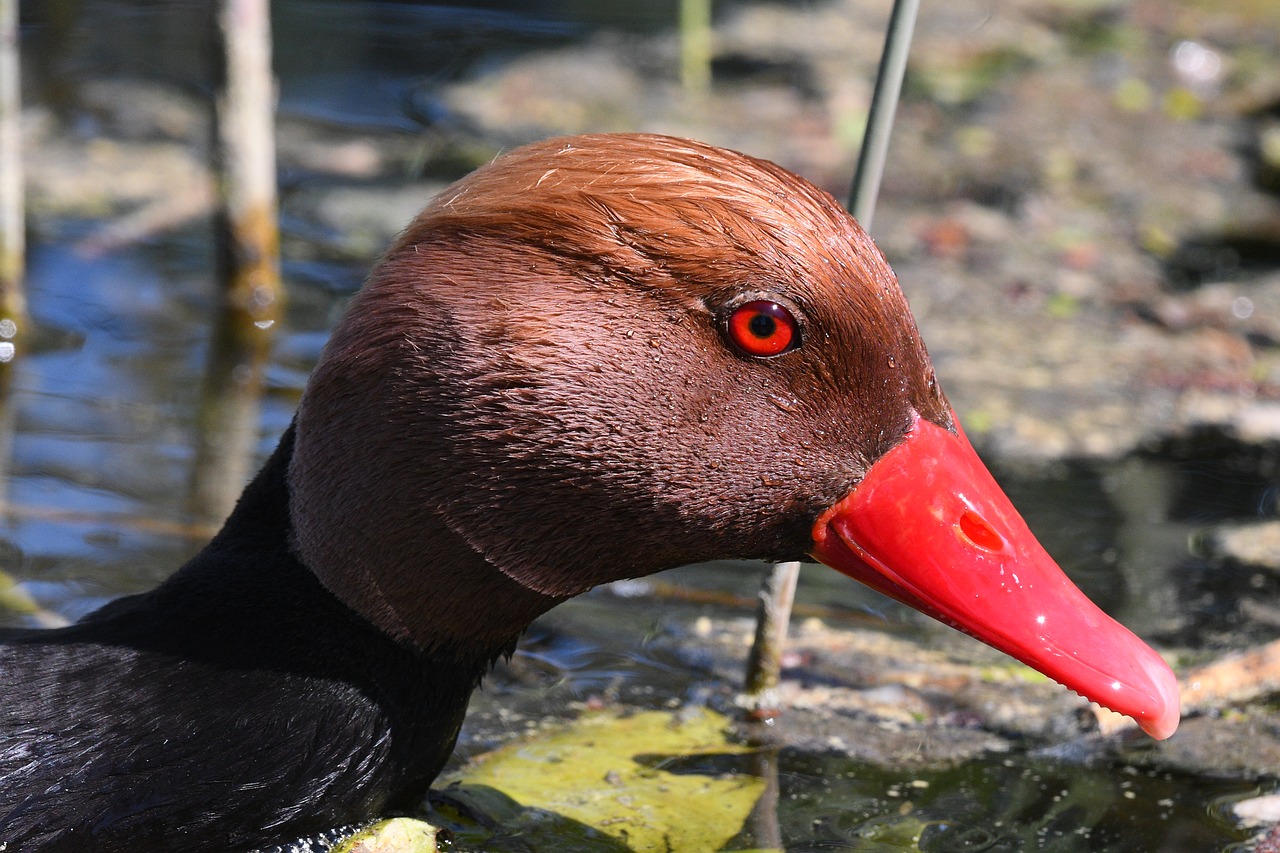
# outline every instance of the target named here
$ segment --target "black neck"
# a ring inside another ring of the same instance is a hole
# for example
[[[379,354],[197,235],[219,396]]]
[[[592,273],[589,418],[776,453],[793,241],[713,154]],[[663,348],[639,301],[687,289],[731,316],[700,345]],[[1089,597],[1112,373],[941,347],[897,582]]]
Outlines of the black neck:
[[[451,753],[472,691],[492,663],[492,653],[460,660],[454,655],[428,654],[389,638],[329,593],[290,551],[287,470],[294,437],[291,427],[270,459],[245,492],[221,532],[174,576],[152,592],[115,601],[63,632],[62,642],[93,642],[170,661],[203,679],[227,679],[229,704],[242,701],[279,704],[279,708],[246,708],[236,712],[244,716],[277,713],[297,715],[347,713],[346,704],[323,706],[329,695],[359,695],[350,726],[368,731],[368,749],[379,755],[349,811],[356,819],[369,805],[378,810],[408,805],[422,796]],[[245,681],[266,685],[253,697],[240,696]],[[330,819],[344,816],[344,809],[330,799],[325,805]]]

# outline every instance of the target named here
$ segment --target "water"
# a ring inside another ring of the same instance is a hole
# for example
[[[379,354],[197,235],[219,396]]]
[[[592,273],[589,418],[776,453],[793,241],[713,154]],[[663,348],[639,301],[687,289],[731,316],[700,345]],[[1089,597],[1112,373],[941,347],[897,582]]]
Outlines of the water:
[[[869,768],[828,762],[823,766],[784,757],[779,771],[782,781],[780,814],[785,816],[790,851],[896,849],[874,845],[874,835],[913,821],[923,826],[918,848],[925,853],[1067,851],[1211,850],[1230,826],[1215,806],[1255,792],[1255,787],[1241,783],[1199,781],[1193,794],[1187,780],[1145,770],[1102,774],[1095,769],[1035,760],[996,758],[968,763],[953,770],[916,774],[878,773]]]
[[[201,223],[101,256],[89,257],[74,247],[98,222],[46,215],[32,234],[28,290],[37,332],[30,352],[17,363],[5,420],[11,431],[1,469],[8,510],[0,517],[0,565],[43,610],[72,620],[116,595],[150,588],[201,546],[210,526],[188,512],[199,396],[208,354],[212,253]],[[1055,762],[1022,754],[982,759],[947,770],[890,772],[837,758],[783,750],[767,767],[725,766],[723,771],[776,773],[777,798],[766,806],[790,850],[904,850],[901,836],[919,832],[921,850],[1204,850],[1244,840],[1227,815],[1228,804],[1258,791],[1254,782]],[[1003,479],[1011,495],[1052,553],[1094,599],[1142,633],[1190,644],[1230,645],[1264,637],[1233,609],[1249,579],[1220,573],[1211,579],[1185,548],[1186,534],[1205,522],[1258,517],[1275,498],[1269,462],[1226,453],[1194,460],[1138,459],[1101,467],[1074,465]],[[283,110],[347,126],[412,130],[432,120],[431,83],[524,50],[566,43],[605,25],[651,30],[674,17],[670,4],[523,4],[523,8],[292,1],[275,6]],[[642,640],[660,621],[746,612],[741,605],[678,604],[661,607],[605,592],[571,604],[536,631],[523,660],[535,677],[504,681],[478,702],[478,720],[491,702],[543,708],[625,685],[630,696],[660,705],[670,697],[694,697],[712,676],[647,648]],[[56,104],[70,85],[96,74],[145,75],[195,87],[201,80],[190,60],[201,39],[182,23],[191,6],[90,2],[78,8],[73,39],[52,23],[52,2],[24,4],[28,36],[37,47],[36,95]],[[269,365],[253,456],[263,459],[287,424],[332,320],[359,283],[361,267],[317,256],[286,261],[290,305]],[[845,608],[892,627],[918,624],[902,609],[825,570],[805,570],[800,602]],[[758,582],[758,566],[719,564],[672,573],[662,579],[689,589],[725,590],[749,602]],[[746,827],[741,846],[763,839]],[[29,618],[10,613],[0,621],[20,625]]]

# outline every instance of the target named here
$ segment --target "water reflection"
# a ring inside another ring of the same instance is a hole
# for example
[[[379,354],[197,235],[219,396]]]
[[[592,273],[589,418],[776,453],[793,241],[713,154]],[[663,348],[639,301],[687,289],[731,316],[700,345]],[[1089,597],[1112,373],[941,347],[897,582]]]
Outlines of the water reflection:
[[[187,505],[189,515],[198,522],[219,523],[230,513],[241,491],[256,469],[256,455],[261,403],[273,330],[246,323],[243,314],[224,305],[218,313],[214,326],[195,422],[194,448]]]

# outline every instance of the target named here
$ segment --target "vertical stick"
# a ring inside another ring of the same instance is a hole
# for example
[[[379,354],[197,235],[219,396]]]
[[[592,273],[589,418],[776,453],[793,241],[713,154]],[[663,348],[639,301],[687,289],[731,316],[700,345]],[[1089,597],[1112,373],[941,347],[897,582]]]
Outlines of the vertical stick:
[[[221,205],[217,223],[221,274],[229,306],[242,316],[244,324],[264,331],[271,328],[279,316],[282,299],[280,279],[274,136],[274,82],[271,69],[269,0],[218,0],[218,31],[222,39],[221,50],[215,52],[220,77],[215,114],[215,155],[218,172]]]
[[[16,354],[15,343],[19,329],[25,326],[25,299],[23,291],[25,264],[25,232],[20,82],[18,0],[0,0],[0,507],[6,502],[9,461],[15,414],[9,399],[13,377],[11,362]],[[44,612],[9,574],[0,572],[0,610],[28,614],[36,621],[49,626],[57,625],[57,616]]]
[[[14,356],[14,341],[20,328],[24,327],[26,309],[23,285],[25,266],[25,232],[22,154],[18,7],[18,0],[0,0],[0,362],[9,362]]]
[[[895,0],[889,23],[864,137],[852,187],[849,208],[866,232],[870,230],[906,66],[920,0]]]
[[[744,688],[746,709],[750,718],[763,720],[776,716],[779,706],[776,691],[780,676],[781,665],[800,566],[798,562],[775,564],[766,574],[758,595],[759,600],[755,637],[747,662]]]
[[[686,96],[692,99],[702,98],[709,92],[711,79],[712,35],[711,21],[712,15],[711,0],[681,0],[679,26],[680,31],[681,81]]]
[[[218,47],[214,54],[217,82],[213,148],[219,184],[220,205],[215,224],[220,278],[224,296],[215,319],[197,419],[196,452],[192,470],[188,508],[199,520],[216,521],[226,517],[252,469],[264,370],[283,300],[280,273],[274,135],[275,89],[271,66],[269,0],[216,0]]]
[[[920,0],[895,0],[888,26],[884,51],[880,63],[870,112],[851,193],[850,209],[865,230],[869,231],[888,149],[888,145]],[[748,660],[744,689],[748,715],[756,719],[766,719],[776,715],[778,706],[775,690],[778,680],[800,563],[782,563],[774,566],[766,576],[761,587],[755,638]]]

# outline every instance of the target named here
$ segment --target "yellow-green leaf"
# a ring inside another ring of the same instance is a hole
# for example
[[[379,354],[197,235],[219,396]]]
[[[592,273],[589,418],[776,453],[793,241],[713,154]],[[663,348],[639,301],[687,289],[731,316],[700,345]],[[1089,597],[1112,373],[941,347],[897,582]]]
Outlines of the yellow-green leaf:
[[[436,829],[424,821],[408,818],[396,818],[378,822],[352,835],[333,848],[332,853],[436,853]]]
[[[448,780],[456,783],[444,792],[450,798],[463,801],[460,812],[484,811],[483,824],[498,825],[498,834],[517,833],[527,840],[533,832],[541,839],[558,819],[563,832],[576,833],[580,846],[563,837],[557,849],[628,849],[636,852],[680,850],[719,851],[736,835],[765,787],[762,779],[753,775],[715,771],[704,773],[673,767],[671,762],[687,757],[748,753],[751,748],[726,741],[727,719],[709,710],[691,712],[646,712],[623,716],[600,714],[584,716],[564,729],[512,744],[484,756]]]

